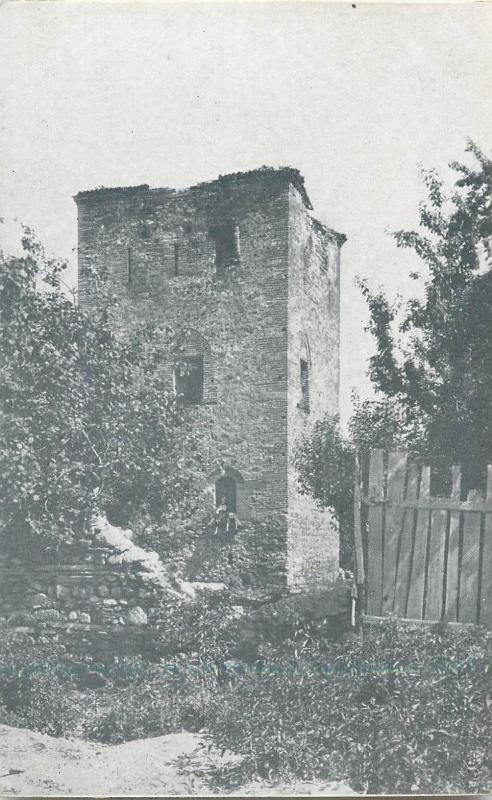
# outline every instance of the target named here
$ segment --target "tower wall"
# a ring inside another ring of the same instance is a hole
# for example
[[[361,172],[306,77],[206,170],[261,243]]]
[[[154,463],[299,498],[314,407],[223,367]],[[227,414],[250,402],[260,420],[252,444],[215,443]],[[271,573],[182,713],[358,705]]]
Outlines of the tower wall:
[[[337,415],[339,406],[339,278],[341,237],[318,222],[310,215],[298,191],[292,186],[290,192],[289,221],[288,388],[288,451],[289,455],[288,484],[289,527],[288,534],[288,584],[293,587],[321,586],[334,577],[338,567],[338,534],[334,519],[328,510],[319,508],[312,498],[300,492],[293,463],[294,453],[300,441],[325,414]],[[308,389],[302,387],[301,360],[307,367]]]
[[[181,191],[140,187],[98,190],[77,194],[79,230],[79,301],[88,309],[98,301],[91,289],[93,269],[107,273],[112,288],[121,294],[128,319],[154,319],[185,333],[185,354],[204,356],[204,402],[189,409],[196,430],[200,432],[205,463],[203,510],[214,511],[214,481],[221,475],[232,474],[237,482],[237,509],[240,520],[265,523],[244,545],[256,557],[261,550],[265,574],[259,565],[254,576],[257,581],[292,586],[324,584],[336,569],[338,540],[326,514],[298,492],[292,463],[295,441],[325,411],[338,411],[338,357],[339,335],[338,293],[339,245],[336,236],[310,217],[302,183],[294,189],[290,170],[265,170],[225,177]],[[226,223],[235,225],[240,252],[240,261],[222,276],[215,274],[215,231]],[[310,415],[299,410],[299,358],[310,349]],[[163,362],[171,386],[174,364]]]

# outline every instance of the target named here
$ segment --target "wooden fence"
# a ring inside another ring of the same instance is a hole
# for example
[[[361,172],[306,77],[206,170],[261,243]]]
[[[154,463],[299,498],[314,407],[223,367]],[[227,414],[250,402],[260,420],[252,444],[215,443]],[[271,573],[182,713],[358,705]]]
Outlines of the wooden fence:
[[[472,491],[465,502],[461,500],[461,467],[452,468],[452,489],[450,497],[431,497],[430,492],[431,471],[428,466],[421,467],[409,462],[407,454],[401,451],[386,454],[380,449],[370,453],[368,482],[364,491],[358,463],[355,485],[356,560],[357,582],[365,585],[365,614],[375,616],[393,614],[404,619],[453,622],[492,625],[492,465],[488,466],[486,499]]]

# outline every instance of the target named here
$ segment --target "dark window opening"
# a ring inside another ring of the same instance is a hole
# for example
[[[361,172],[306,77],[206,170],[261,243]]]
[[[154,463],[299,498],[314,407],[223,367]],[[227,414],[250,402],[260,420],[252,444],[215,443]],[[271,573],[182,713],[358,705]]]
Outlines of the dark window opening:
[[[300,406],[307,414],[310,409],[309,375],[309,366],[307,361],[301,358],[300,363],[300,372],[301,394],[301,402]]]
[[[175,391],[176,395],[184,404],[189,405],[200,404],[203,400],[203,356],[187,356],[181,358],[176,366],[174,371]]]
[[[174,247],[174,276],[178,276],[179,274],[179,244],[175,242]]]
[[[231,477],[226,475],[221,477],[216,481],[215,488],[215,500],[216,508],[225,505],[228,513],[236,513],[237,501],[237,489],[235,480]]]
[[[217,274],[222,274],[230,267],[238,263],[240,255],[239,242],[239,231],[238,226],[232,223],[228,223],[211,229],[211,235],[215,243],[215,266]]]

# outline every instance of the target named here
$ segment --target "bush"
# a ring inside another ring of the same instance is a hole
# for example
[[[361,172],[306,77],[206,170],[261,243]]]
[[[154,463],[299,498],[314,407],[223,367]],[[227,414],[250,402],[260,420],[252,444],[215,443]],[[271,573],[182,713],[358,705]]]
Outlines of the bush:
[[[0,647],[0,719],[3,723],[28,728],[56,736],[61,736],[72,732],[76,726],[77,712],[69,695],[72,684],[69,675],[49,645],[35,644],[32,638],[27,635],[3,629]]]
[[[478,792],[487,790],[489,720],[485,701],[488,665],[483,635],[423,630],[416,632],[390,624],[358,641],[347,641],[332,645],[329,659],[318,647],[290,657],[281,654],[238,675],[232,685],[225,687],[210,705],[207,726],[219,746],[232,748],[246,757],[242,769],[242,780],[257,775],[279,779],[345,779],[357,791],[373,793]]]
[[[216,683],[216,673],[212,668],[207,675],[199,661],[192,670],[189,661],[174,659],[160,665],[150,664],[140,660],[127,659],[125,663],[109,673],[110,685],[100,693],[88,712],[83,726],[84,734],[90,740],[113,744],[136,739],[169,734],[185,729],[195,731],[201,728],[205,719],[205,709]]]

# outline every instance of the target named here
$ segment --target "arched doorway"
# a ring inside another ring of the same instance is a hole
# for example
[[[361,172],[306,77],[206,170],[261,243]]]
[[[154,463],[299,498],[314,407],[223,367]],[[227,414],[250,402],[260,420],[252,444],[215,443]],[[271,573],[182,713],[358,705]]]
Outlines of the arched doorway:
[[[235,514],[237,509],[237,492],[236,481],[230,475],[223,475],[215,482],[215,505],[219,506],[224,498],[228,511]]]

